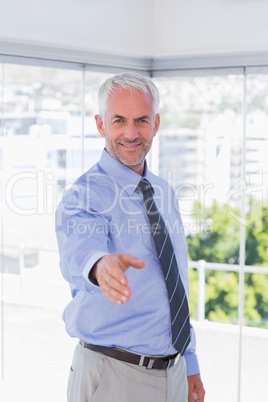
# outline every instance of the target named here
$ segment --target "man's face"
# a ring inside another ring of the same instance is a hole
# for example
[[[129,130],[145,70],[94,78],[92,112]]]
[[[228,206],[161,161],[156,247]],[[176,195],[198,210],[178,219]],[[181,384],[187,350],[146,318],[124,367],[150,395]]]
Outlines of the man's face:
[[[153,110],[153,102],[150,95],[139,91],[134,91],[131,93],[128,89],[117,88],[110,96],[107,103],[107,108],[105,118],[105,126],[99,114],[95,116],[97,127],[100,133],[105,139],[106,150],[116,159],[125,165],[129,167],[141,175],[143,174],[144,164],[144,160],[151,147],[153,139],[159,127],[160,121],[159,114],[154,115]]]

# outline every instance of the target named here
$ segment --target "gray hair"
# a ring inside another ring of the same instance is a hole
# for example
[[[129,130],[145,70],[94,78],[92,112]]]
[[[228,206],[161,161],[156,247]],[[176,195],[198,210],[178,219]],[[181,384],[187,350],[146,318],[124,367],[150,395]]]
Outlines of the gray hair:
[[[106,112],[108,99],[109,97],[116,88],[120,87],[124,89],[128,89],[131,91],[140,91],[148,94],[152,97],[153,103],[153,110],[156,115],[159,107],[159,93],[157,88],[153,82],[148,78],[141,75],[137,73],[131,72],[127,72],[125,73],[119,74],[109,78],[104,82],[100,88],[98,93],[99,109],[99,113],[102,119],[104,120]]]

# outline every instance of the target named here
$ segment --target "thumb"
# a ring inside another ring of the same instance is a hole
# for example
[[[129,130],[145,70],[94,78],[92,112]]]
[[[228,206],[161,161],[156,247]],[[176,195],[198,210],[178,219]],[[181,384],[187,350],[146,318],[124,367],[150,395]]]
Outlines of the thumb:
[[[137,269],[140,269],[145,267],[145,262],[134,256],[130,254],[126,253],[122,254],[121,255],[122,262],[124,266],[123,270],[125,271],[126,270],[131,266]]]

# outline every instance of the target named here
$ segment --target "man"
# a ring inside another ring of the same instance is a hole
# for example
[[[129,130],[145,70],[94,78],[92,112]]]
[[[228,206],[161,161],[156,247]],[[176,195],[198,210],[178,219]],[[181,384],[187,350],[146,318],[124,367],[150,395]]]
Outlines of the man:
[[[63,276],[70,284],[73,298],[65,310],[63,316],[68,334],[80,340],[75,351],[68,382],[68,402],[102,401],[107,402],[133,402],[140,401],[169,402],[204,401],[204,389],[200,378],[198,363],[195,351],[195,336],[188,317],[188,282],[186,245],[178,206],[174,192],[167,182],[151,173],[148,169],[145,158],[150,149],[160,124],[160,117],[157,112],[159,101],[158,91],[151,80],[134,73],[126,73],[107,79],[99,91],[99,114],[95,118],[98,130],[105,139],[105,147],[99,162],[77,180],[65,195],[57,211],[57,235],[61,260],[60,264]]]

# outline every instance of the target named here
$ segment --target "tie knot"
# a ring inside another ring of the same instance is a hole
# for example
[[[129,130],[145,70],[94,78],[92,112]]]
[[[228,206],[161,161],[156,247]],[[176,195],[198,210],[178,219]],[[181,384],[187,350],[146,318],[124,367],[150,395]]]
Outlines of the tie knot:
[[[152,194],[152,187],[149,181],[145,179],[141,179],[143,180],[140,180],[139,185],[138,183],[137,189],[143,193],[144,194]]]

